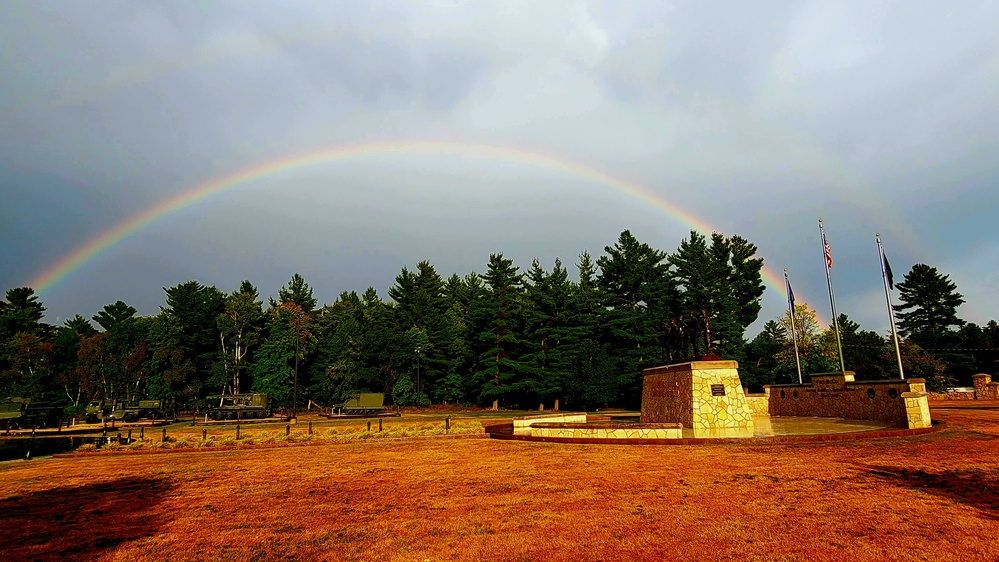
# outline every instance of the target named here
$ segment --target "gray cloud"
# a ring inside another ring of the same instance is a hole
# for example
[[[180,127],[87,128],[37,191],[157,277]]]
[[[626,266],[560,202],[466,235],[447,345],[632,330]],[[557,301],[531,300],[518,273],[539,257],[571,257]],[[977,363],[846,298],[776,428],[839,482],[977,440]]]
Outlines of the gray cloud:
[[[740,233],[756,243],[772,269],[790,268],[798,297],[824,312],[825,292],[815,221],[825,218],[836,258],[834,274],[841,311],[879,331],[888,325],[879,304],[874,232],[882,232],[899,276],[920,261],[949,272],[971,302],[961,311],[977,322],[999,317],[999,298],[984,266],[999,250],[989,219],[998,206],[999,48],[993,28],[999,7],[989,2],[921,3],[818,2],[798,3],[523,2],[365,3],[301,2],[278,9],[266,2],[68,4],[9,1],[0,24],[0,187],[9,202],[0,208],[0,286],[21,284],[84,241],[130,215],[203,182],[295,154],[380,140],[418,139],[490,144],[562,158],[636,184],[726,233]],[[194,278],[230,289],[247,276],[269,294],[300,270],[324,299],[371,284],[383,292],[400,266],[429,258],[445,273],[482,269],[490,251],[504,251],[525,267],[533,257],[571,263],[584,247],[596,254],[626,228],[666,250],[674,250],[690,225],[599,183],[536,166],[456,155],[385,155],[315,165],[263,177],[165,217],[127,239],[42,295],[53,317],[92,312],[119,297],[150,313],[163,301],[161,287]],[[783,296],[768,290],[762,319],[780,314]]]

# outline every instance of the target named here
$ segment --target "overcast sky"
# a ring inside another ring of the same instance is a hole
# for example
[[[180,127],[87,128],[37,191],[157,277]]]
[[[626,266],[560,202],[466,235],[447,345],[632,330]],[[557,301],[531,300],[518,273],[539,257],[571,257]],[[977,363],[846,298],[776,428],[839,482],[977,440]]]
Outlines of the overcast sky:
[[[54,2],[2,0],[0,18],[0,288],[26,285],[59,259],[130,216],[206,181],[303,153],[374,142],[439,141],[517,149],[588,167],[642,188],[719,230],[750,239],[773,272],[789,269],[797,298],[830,317],[816,221],[823,218],[834,257],[833,278],[839,311],[883,334],[888,325],[874,233],[881,232],[897,280],[915,263],[926,263],[951,276],[968,302],[959,311],[970,322],[999,319],[999,43],[997,2],[483,2]],[[548,268],[556,257],[571,265],[584,248],[598,256],[625,228],[657,248],[673,252],[692,226],[656,207],[592,179],[523,161],[451,153],[375,154],[299,167],[251,181],[162,217],[110,248],[41,293],[51,323],[93,313],[121,298],[144,314],[157,313],[167,287],[192,279],[232,292],[245,277],[269,296],[300,271],[324,304],[344,291],[374,286],[383,297],[401,268],[429,259],[443,276],[484,270],[490,252],[503,252],[524,270],[536,256]],[[768,287],[759,325],[786,308],[784,294]]]

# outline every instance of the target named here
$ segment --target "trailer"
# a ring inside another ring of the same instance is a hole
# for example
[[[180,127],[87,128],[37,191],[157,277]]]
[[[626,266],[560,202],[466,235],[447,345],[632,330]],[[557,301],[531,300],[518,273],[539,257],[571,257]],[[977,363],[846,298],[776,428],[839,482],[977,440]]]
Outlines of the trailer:
[[[346,401],[333,407],[331,415],[342,416],[367,417],[371,417],[380,415],[384,413],[384,403],[385,395],[382,393],[362,393],[353,395]]]

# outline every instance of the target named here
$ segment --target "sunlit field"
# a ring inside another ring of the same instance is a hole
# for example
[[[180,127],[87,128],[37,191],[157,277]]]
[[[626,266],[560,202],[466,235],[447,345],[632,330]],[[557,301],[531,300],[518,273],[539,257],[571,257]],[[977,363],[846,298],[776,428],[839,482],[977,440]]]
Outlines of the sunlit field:
[[[3,525],[1,559],[192,560],[660,560],[669,559],[868,560],[902,559],[935,560],[996,559],[999,546],[999,405],[964,404],[934,408],[934,418],[946,422],[946,430],[918,437],[806,443],[679,446],[564,445],[429,437],[376,438],[185,452],[118,452],[0,463],[0,517]],[[199,439],[202,428],[188,428]]]

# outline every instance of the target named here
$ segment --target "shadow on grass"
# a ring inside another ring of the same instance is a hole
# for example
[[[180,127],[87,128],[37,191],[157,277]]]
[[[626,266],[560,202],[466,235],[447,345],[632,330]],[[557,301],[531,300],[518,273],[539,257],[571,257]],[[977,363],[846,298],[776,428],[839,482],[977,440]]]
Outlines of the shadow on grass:
[[[999,519],[999,470],[949,470],[937,472],[928,472],[895,467],[875,466],[864,466],[863,471],[869,476],[897,486],[923,490],[929,493],[985,511],[990,518]]]
[[[139,478],[117,480],[74,487],[64,487],[29,493],[0,500],[0,516],[3,520],[3,531],[0,536],[0,559],[23,560],[71,558],[69,559],[92,558],[123,543],[155,535],[164,519],[155,515],[154,507],[162,501],[172,485],[165,479]]]

